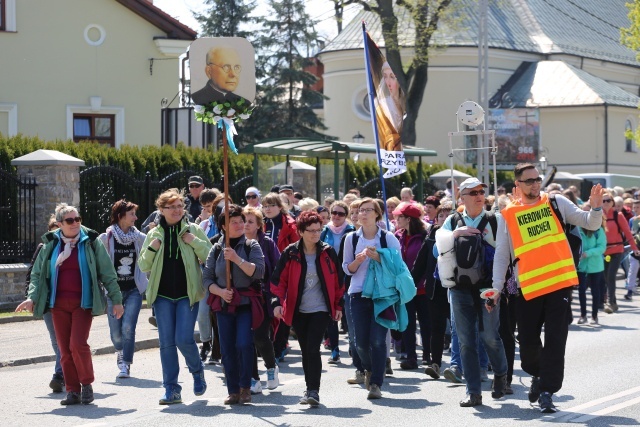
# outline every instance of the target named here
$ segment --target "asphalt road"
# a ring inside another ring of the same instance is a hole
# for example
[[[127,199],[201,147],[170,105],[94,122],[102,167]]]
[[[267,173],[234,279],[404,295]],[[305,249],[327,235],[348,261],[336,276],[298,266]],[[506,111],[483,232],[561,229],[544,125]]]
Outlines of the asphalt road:
[[[368,402],[364,388],[347,384],[346,380],[353,372],[345,353],[340,366],[324,365],[320,394],[321,407],[313,409],[296,403],[305,388],[297,342],[291,341],[293,348],[281,370],[281,387],[255,396],[251,405],[227,407],[222,403],[227,394],[220,367],[207,367],[206,377],[209,387],[205,395],[199,398],[193,395],[191,377],[184,365],[179,377],[183,386],[183,404],[168,407],[158,406],[158,399],[162,396],[160,359],[157,348],[137,352],[131,372],[133,378],[116,380],[117,369],[114,354],[94,355],[95,382],[94,387],[96,398],[94,405],[63,407],[58,404],[64,395],[50,393],[48,382],[52,373],[52,362],[0,368],[0,382],[5,385],[0,426],[111,426],[115,425],[142,426],[170,425],[175,426],[224,425],[253,426],[328,426],[343,425],[430,426],[473,425],[509,426],[516,424],[591,426],[640,425],[640,373],[638,369],[640,354],[640,296],[633,302],[625,302],[619,288],[619,313],[600,315],[600,327],[571,325],[566,357],[565,387],[553,398],[562,412],[543,416],[525,397],[531,380],[521,371],[517,359],[513,386],[515,394],[495,401],[490,398],[489,383],[483,385],[484,405],[476,408],[459,408],[458,402],[465,394],[464,386],[452,384],[443,379],[429,380],[421,371],[400,371],[398,361],[392,362],[396,373],[384,381],[383,399]],[[323,364],[330,353],[323,349]],[[14,333],[19,334],[20,324],[16,324]],[[575,294],[574,315],[578,314]],[[45,349],[49,343],[44,339],[41,344]],[[101,329],[92,333],[106,333]],[[262,364],[262,378],[266,380]]]

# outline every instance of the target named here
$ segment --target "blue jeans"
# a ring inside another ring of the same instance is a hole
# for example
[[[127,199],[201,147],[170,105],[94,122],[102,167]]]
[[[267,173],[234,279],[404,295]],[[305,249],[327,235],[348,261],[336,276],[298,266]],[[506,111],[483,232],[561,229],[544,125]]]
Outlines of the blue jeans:
[[[181,387],[178,383],[180,364],[178,357],[178,349],[184,358],[190,373],[200,372],[204,369],[194,337],[194,332],[198,309],[198,304],[190,305],[189,297],[177,300],[173,300],[158,296],[153,305],[156,317],[160,347],[160,355],[163,374],[163,385],[167,390],[170,386],[175,390],[180,391]]]
[[[205,342],[212,341],[212,324],[210,316],[210,308],[207,302],[209,295],[209,291],[205,289],[205,295],[203,299],[199,301],[198,315],[197,319],[200,336],[200,341]]]
[[[460,354],[460,347],[456,329],[455,318],[453,313],[453,309],[451,306],[451,360],[450,365],[458,367],[461,374],[464,374],[464,369]],[[482,341],[478,339],[477,330],[476,326],[476,339],[475,337],[479,359],[481,369],[487,369],[489,361],[488,356]]]
[[[386,365],[387,352],[386,339],[388,328],[383,327],[375,321],[374,314],[374,307],[372,299],[368,298],[363,298],[360,293],[350,294],[351,306],[351,313],[354,325],[354,337],[358,355],[359,355],[364,370],[371,372],[371,384],[375,384],[381,387],[383,384]]]
[[[48,330],[52,347],[56,356],[55,366],[54,370],[55,374],[61,377],[63,376],[62,368],[60,361],[61,357],[57,342],[51,311],[49,310],[43,314],[43,319]]]
[[[344,314],[346,317],[348,332],[349,350],[352,358],[352,362],[356,369],[360,372],[365,372],[357,350],[355,343],[355,328],[352,316],[351,309],[351,298],[349,294],[345,292],[344,297]]]
[[[130,290],[122,292],[122,304],[124,307],[124,312],[121,318],[117,320],[113,313],[113,303],[111,299],[107,297],[107,303],[108,323],[110,331],[111,340],[116,350],[123,352],[123,361],[128,364],[133,363],[133,356],[135,349],[135,331],[142,303],[142,296],[136,287]]]
[[[253,334],[251,329],[252,317],[250,307],[241,307],[236,313],[216,312],[222,357],[222,361],[224,368],[227,388],[229,394],[239,393],[239,388],[250,388],[253,368],[254,349]]]
[[[477,341],[478,313],[471,291],[451,289],[451,306],[455,317],[456,329],[460,346],[460,353],[464,369],[464,374],[467,381],[467,394],[481,394],[481,377]],[[499,304],[489,313],[482,303],[480,310],[482,314],[483,328],[479,335],[483,342],[493,369],[496,376],[507,375],[507,366],[506,357],[503,344],[499,334]]]

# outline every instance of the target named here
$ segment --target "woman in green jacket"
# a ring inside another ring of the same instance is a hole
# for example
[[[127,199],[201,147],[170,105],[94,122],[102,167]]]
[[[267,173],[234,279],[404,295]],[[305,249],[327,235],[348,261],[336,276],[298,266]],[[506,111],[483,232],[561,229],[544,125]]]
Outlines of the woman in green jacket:
[[[94,400],[92,386],[94,375],[90,348],[87,342],[92,322],[92,316],[105,313],[104,291],[98,286],[101,281],[113,303],[114,314],[118,319],[123,315],[122,297],[117,281],[116,271],[96,231],[81,226],[82,219],[76,208],[63,203],[56,207],[55,214],[59,229],[45,234],[42,238],[44,245],[37,257],[32,269],[27,299],[17,307],[16,311],[30,311],[39,317],[47,310],[51,310],[56,337],[61,354],[61,362],[67,393],[66,398],[61,401],[61,405],[88,404]]]
[[[592,305],[592,317],[590,321],[590,325],[598,325],[598,310],[601,299],[600,291],[605,280],[604,272],[605,268],[604,263],[604,254],[607,248],[606,227],[606,219],[603,215],[603,224],[601,228],[595,231],[587,230],[580,228],[580,234],[582,238],[582,248],[583,250],[577,273],[579,281],[579,299],[581,312],[581,316],[577,323],[582,324],[587,323],[586,291],[587,287],[591,287]]]
[[[146,292],[148,303],[153,305],[157,323],[160,346],[160,354],[165,392],[159,403],[164,405],[168,404],[181,403],[181,387],[178,383],[179,367],[178,348],[184,357],[189,370],[194,379],[194,395],[199,396],[205,393],[207,386],[204,376],[204,367],[193,334],[198,312],[199,301],[204,297],[200,264],[206,260],[211,245],[204,232],[198,225],[189,222],[185,214],[185,206],[184,195],[176,189],[170,189],[161,194],[156,201],[156,205],[161,213],[159,224],[148,233],[142,247],[138,264],[141,271],[150,273],[148,286]]]

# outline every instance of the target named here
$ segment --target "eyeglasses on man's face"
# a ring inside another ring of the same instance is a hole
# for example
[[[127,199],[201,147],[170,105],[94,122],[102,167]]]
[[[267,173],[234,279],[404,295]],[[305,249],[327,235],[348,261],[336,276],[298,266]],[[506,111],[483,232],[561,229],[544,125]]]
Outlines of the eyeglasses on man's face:
[[[204,184],[191,183],[193,184],[189,184],[189,188],[198,188],[202,186]]]
[[[467,193],[460,195],[464,196],[468,195],[474,197],[480,195],[485,195],[485,190],[481,190],[483,189],[479,190],[473,190]]]
[[[241,73],[242,69],[242,66],[238,64],[235,65],[225,64],[221,66],[214,63],[209,63],[206,65],[212,65],[217,67],[221,69],[226,73],[229,74],[233,69],[233,72],[237,74]]]
[[[538,178],[532,178],[524,180],[518,180],[518,182],[522,183],[528,186],[532,186],[535,182],[535,184],[541,184],[542,182],[542,178],[540,177],[536,177]]]
[[[68,225],[72,225],[75,223],[80,223],[82,222],[82,218],[79,216],[72,218],[65,218],[60,222],[63,222],[67,224]]]

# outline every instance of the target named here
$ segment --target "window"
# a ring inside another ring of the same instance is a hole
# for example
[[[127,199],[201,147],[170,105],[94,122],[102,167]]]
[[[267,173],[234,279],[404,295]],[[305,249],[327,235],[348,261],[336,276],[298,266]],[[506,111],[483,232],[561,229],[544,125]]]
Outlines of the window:
[[[73,114],[73,139],[76,143],[82,140],[94,140],[100,143],[109,145],[115,148],[115,116],[103,114]]]
[[[6,0],[0,0],[0,31],[5,31],[6,29]]]
[[[634,129],[631,120],[627,119],[625,123],[625,152],[637,152],[637,147],[635,143],[634,136]]]

